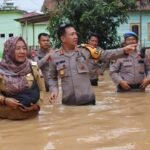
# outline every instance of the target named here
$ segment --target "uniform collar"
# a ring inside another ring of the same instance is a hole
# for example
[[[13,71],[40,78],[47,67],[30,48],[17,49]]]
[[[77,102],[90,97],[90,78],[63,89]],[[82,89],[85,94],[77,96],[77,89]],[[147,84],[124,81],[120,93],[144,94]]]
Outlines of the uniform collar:
[[[66,52],[61,46],[60,51],[60,55],[64,55],[70,57],[75,54],[75,53],[79,51],[79,49],[77,48],[74,50],[67,52],[69,51]]]

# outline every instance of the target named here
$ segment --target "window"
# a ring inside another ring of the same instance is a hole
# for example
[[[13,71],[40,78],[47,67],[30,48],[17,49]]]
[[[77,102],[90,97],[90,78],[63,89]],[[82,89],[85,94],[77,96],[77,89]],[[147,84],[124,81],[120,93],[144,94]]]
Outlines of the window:
[[[132,27],[132,31],[136,33],[138,36],[139,34],[139,29],[138,25],[133,25]]]
[[[131,24],[131,31],[135,32],[139,37],[140,34],[140,25],[138,24]]]
[[[5,34],[0,34],[0,38],[5,38]]]
[[[13,33],[9,33],[9,37],[13,37]]]

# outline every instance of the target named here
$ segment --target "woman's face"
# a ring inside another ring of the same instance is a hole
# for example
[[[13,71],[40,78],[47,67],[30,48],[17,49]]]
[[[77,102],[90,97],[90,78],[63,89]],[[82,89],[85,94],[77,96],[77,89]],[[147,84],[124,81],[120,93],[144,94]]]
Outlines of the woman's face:
[[[18,40],[16,44],[15,51],[15,60],[20,63],[22,63],[26,60],[27,56],[27,49],[26,45],[22,40]]]

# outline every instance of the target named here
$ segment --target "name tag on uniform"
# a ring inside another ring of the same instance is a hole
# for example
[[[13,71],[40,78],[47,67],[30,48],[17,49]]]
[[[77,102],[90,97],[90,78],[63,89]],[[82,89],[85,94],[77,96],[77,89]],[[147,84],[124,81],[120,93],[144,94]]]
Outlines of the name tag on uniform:
[[[145,63],[144,62],[144,60],[139,60],[138,62],[141,64]]]
[[[125,67],[132,66],[132,62],[130,61],[126,62],[123,62],[123,66]]]

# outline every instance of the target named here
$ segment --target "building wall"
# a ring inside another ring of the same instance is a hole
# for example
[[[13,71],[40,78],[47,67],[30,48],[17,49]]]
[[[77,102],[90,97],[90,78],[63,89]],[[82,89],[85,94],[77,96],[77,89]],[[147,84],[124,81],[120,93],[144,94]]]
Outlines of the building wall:
[[[14,35],[15,36],[23,36],[23,37],[27,42],[29,46],[33,46],[33,29],[32,24],[30,24],[27,26],[27,30],[26,31],[26,27],[21,25],[20,23],[14,20],[15,19],[22,18],[24,14],[18,11],[0,11],[0,58],[1,58],[3,51],[4,43],[9,37],[9,35],[10,33]],[[34,46],[38,46],[38,34],[42,32],[44,32],[48,33],[48,31],[46,30],[48,22],[44,22],[42,23],[38,23],[34,25],[35,30],[34,34],[35,40]],[[6,35],[4,36],[6,37],[1,37],[2,34]],[[27,36],[26,34],[27,32]]]
[[[20,23],[19,23],[15,21],[14,20],[14,19],[22,17],[22,14],[18,12],[10,11],[0,11],[0,56],[2,55],[4,42],[9,38],[9,34],[11,33],[16,36],[21,35],[21,28]],[[6,37],[1,37],[2,35],[3,33],[5,36]]]
[[[121,38],[123,42],[123,34],[128,31],[132,31],[133,28],[131,27],[134,25],[138,25],[139,27],[139,40],[141,35],[142,42],[142,46],[150,46],[150,11],[146,11],[148,12],[142,12],[141,18],[142,28],[142,33],[140,33],[140,14],[139,12],[135,12],[129,13],[129,18],[128,23],[125,23],[121,25],[120,26],[118,29],[118,34]]]
[[[27,41],[28,45],[32,47],[32,46],[37,47],[38,45],[38,37],[39,33],[43,32],[45,33],[49,33],[47,29],[46,30],[48,23],[49,22],[45,22],[43,23],[38,23],[34,24],[34,38],[33,37],[33,25],[31,24],[30,23],[27,27],[27,31],[26,28],[26,26],[23,26],[22,30],[22,32],[23,30],[22,35],[26,41]]]

